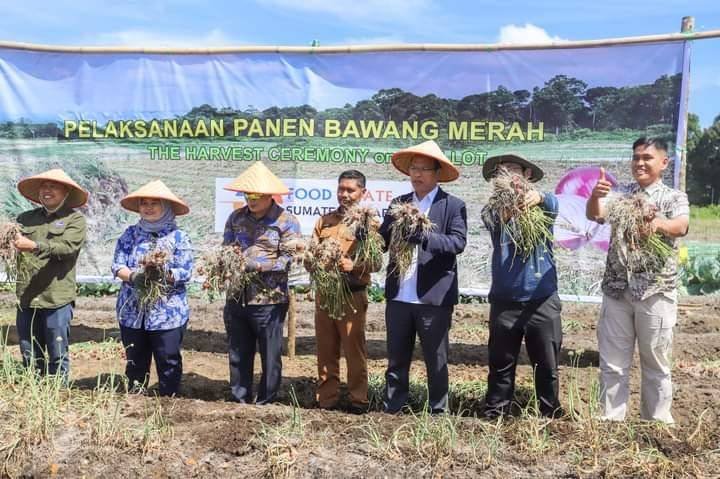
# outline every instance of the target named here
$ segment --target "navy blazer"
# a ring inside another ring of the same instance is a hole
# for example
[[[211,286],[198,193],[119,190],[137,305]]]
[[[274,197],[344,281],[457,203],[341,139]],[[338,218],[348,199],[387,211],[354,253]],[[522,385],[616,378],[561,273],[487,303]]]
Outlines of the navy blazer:
[[[421,303],[438,306],[450,306],[458,303],[458,284],[456,255],[462,253],[466,245],[467,225],[467,215],[465,202],[439,188],[427,216],[435,226],[422,242],[418,254],[417,295]],[[385,294],[387,300],[393,299],[399,292],[399,278],[397,272],[389,273],[395,270],[395,258],[390,257],[386,275]],[[389,241],[394,218],[387,213],[379,231],[387,245]],[[390,203],[413,201],[413,192],[396,198]]]

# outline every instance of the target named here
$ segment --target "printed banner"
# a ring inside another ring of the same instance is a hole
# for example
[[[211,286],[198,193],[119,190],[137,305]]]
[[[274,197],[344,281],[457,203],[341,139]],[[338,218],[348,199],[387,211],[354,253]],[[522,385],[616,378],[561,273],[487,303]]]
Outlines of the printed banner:
[[[276,201],[284,208],[296,216],[300,223],[303,235],[310,236],[319,216],[332,212],[339,206],[336,197],[337,179],[313,179],[281,178],[284,184],[288,186],[290,194],[276,197]],[[384,217],[391,200],[395,197],[413,191],[409,182],[393,181],[374,181],[368,185],[367,192],[361,202],[364,205],[375,207],[380,217]],[[231,183],[234,178],[215,178],[215,218],[214,231],[221,234],[224,230],[225,224],[232,211],[245,205],[244,194],[226,190],[225,186]]]
[[[89,222],[89,239],[80,259],[80,275],[108,275],[114,244],[124,228],[136,221],[138,216],[120,209],[119,198],[150,180],[161,179],[190,205],[191,213],[179,221],[199,250],[219,238],[219,232],[236,199],[222,190],[222,183],[236,176],[254,161],[261,161],[293,187],[296,194],[283,198],[284,205],[297,212],[307,233],[318,210],[333,207],[337,177],[345,169],[358,169],[367,175],[369,191],[388,191],[394,196],[410,189],[405,177],[393,169],[389,161],[394,151],[432,138],[462,171],[459,180],[441,186],[468,203],[469,245],[459,259],[460,286],[464,288],[488,288],[490,242],[479,216],[491,190],[480,174],[485,159],[497,153],[516,152],[541,165],[546,175],[538,187],[559,195],[561,213],[556,225],[560,292],[591,295],[599,292],[607,245],[608,229],[584,220],[584,203],[602,165],[617,182],[630,182],[631,143],[641,135],[663,136],[674,145],[672,153],[676,162],[678,125],[685,115],[681,100],[686,50],[683,41],[623,46],[550,50],[423,52],[162,54],[124,53],[60,53],[0,48],[0,162],[4,188],[0,188],[2,214],[10,218],[32,206],[15,190],[17,179],[58,165],[92,193],[84,212]],[[299,197],[301,191],[322,190],[322,197]],[[678,163],[667,170],[666,181],[672,183]],[[379,208],[392,199],[388,195],[377,202]]]

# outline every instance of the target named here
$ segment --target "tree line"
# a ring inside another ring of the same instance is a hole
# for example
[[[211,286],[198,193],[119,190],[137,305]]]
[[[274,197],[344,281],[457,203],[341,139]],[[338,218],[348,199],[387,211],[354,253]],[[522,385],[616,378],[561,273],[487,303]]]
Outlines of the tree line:
[[[195,108],[185,116],[189,118],[245,117],[250,118],[313,118],[322,123],[323,119],[416,121],[433,120],[443,124],[451,120],[464,121],[543,122],[546,129],[557,132],[583,128],[599,131],[622,129],[640,130],[658,124],[675,125],[679,110],[681,75],[663,75],[650,84],[621,87],[589,87],[585,81],[559,74],[533,90],[510,90],[502,85],[490,92],[470,95],[458,100],[438,97],[434,94],[419,96],[398,88],[381,89],[369,99],[359,101],[355,105],[347,104],[341,108],[332,108],[320,111],[308,105],[281,108],[271,107],[261,111],[251,107],[244,110],[218,109],[206,104]]]
[[[589,87],[585,81],[565,75],[558,75],[532,90],[510,90],[502,85],[490,92],[469,95],[459,100],[440,97],[434,94],[419,96],[398,88],[381,89],[370,98],[338,108],[331,108],[320,111],[309,105],[270,108],[259,110],[251,106],[245,109],[219,108],[206,104],[196,107],[181,117],[189,119],[208,118],[226,118],[229,123],[235,118],[314,118],[320,126],[325,119],[350,120],[392,120],[396,122],[433,120],[442,125],[450,121],[501,121],[506,123],[517,122],[543,122],[546,130],[552,132],[570,131],[577,128],[585,128],[597,131],[624,129],[641,130],[653,125],[675,125],[679,108],[681,76],[677,75],[663,75],[650,84],[616,87]],[[34,124],[21,121],[0,123],[0,138],[25,138],[54,137],[60,134],[59,127],[52,123]]]
[[[713,124],[704,130],[701,128],[698,116],[691,113],[688,118],[688,132],[686,145],[687,153],[687,170],[686,189],[691,203],[699,205],[720,204],[720,114],[715,118]]]

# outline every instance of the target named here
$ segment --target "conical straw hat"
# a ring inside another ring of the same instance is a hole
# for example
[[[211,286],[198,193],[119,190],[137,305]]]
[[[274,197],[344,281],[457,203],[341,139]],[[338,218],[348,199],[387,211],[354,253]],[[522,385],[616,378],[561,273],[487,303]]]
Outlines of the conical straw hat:
[[[224,187],[225,190],[240,192],[250,193],[271,194],[284,195],[289,193],[289,189],[260,161],[256,161],[253,165],[246,169],[241,175],[236,178],[229,184]]]
[[[449,182],[459,178],[459,171],[444,154],[436,142],[432,140],[428,140],[418,145],[395,152],[392,156],[391,160],[396,169],[409,176],[409,166],[414,156],[424,156],[438,161],[440,166],[440,171],[438,179],[439,182]]]
[[[148,198],[164,200],[170,202],[173,210],[176,216],[184,215],[190,212],[188,205],[178,197],[160,180],[156,180],[148,183],[123,198],[120,202],[123,208],[135,212],[139,212],[140,198]]]
[[[20,180],[17,185],[18,190],[24,197],[33,202],[41,204],[39,197],[39,193],[40,185],[45,181],[53,181],[64,185],[68,187],[68,196],[64,204],[71,208],[79,208],[86,204],[88,197],[88,193],[73,180],[61,169],[52,169],[45,172]]]

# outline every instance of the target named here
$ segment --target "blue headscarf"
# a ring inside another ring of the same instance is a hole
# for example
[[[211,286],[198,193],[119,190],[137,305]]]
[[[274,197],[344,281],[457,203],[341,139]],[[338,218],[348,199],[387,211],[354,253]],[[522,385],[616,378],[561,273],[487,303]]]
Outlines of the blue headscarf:
[[[166,200],[162,200],[163,214],[158,220],[152,222],[141,218],[138,223],[138,226],[144,231],[150,233],[157,233],[166,229],[176,229],[175,214],[170,204]]]

